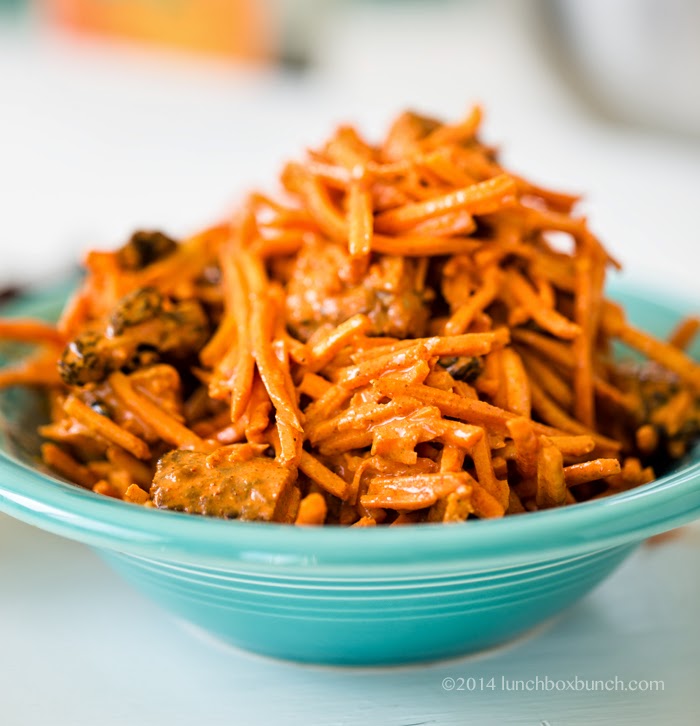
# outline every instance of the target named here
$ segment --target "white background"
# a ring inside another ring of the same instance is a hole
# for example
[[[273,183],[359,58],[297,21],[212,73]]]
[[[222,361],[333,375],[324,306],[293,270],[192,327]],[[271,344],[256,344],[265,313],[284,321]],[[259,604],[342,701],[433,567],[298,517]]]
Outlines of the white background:
[[[162,227],[176,234],[191,232],[230,213],[243,192],[252,187],[272,188],[283,160],[324,139],[336,122],[356,121],[371,139],[379,136],[395,113],[409,106],[456,120],[476,100],[486,107],[485,136],[501,146],[504,160],[521,173],[543,183],[586,194],[584,206],[594,228],[633,277],[661,288],[672,287],[695,296],[699,244],[700,146],[622,128],[607,127],[592,118],[551,67],[542,34],[528,10],[530,3],[499,1],[484,3],[407,3],[405,13],[396,14],[397,3],[365,4],[320,24],[316,54],[323,62],[304,77],[119,47],[111,48],[88,41],[72,42],[57,35],[0,30],[0,284],[19,279],[40,280],[73,264],[85,248],[118,245],[137,226]]]

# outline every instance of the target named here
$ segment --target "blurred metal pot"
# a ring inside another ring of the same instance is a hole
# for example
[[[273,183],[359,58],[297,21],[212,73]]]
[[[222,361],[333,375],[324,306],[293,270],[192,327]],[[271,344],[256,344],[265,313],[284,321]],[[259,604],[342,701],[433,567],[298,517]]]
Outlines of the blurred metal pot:
[[[700,0],[543,0],[547,28],[559,52],[559,56],[575,85],[605,114],[618,120],[678,133],[700,136]]]

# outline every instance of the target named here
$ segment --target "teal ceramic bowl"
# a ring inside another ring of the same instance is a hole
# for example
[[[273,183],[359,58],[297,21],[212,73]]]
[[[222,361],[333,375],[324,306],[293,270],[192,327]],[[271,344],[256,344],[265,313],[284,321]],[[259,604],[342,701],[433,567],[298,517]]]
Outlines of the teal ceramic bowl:
[[[684,524],[700,515],[700,450],[655,483],[608,499],[494,521],[473,521],[458,525],[431,525],[386,529],[297,528],[279,525],[212,520],[177,513],[151,510],[99,496],[63,482],[40,470],[35,457],[37,442],[33,431],[42,411],[37,397],[17,388],[2,395],[0,406],[4,420],[0,443],[0,509],[30,524],[91,546],[128,581],[172,613],[224,641],[261,654],[303,662],[348,665],[381,665],[435,660],[486,649],[519,636],[569,607],[609,575],[644,538]],[[643,298],[628,289],[615,296],[626,303],[632,320],[657,333],[666,333],[685,310],[681,306]],[[53,316],[63,299],[62,291],[44,291],[5,308],[4,313]]]

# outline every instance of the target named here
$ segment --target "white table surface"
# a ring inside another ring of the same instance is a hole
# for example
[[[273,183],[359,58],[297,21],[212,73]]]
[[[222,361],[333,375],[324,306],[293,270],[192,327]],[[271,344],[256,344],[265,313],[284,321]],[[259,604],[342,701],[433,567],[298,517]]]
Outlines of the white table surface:
[[[424,724],[532,725],[663,724],[667,726],[692,726],[700,721],[698,666],[700,659],[700,619],[696,616],[700,593],[700,528],[691,528],[664,544],[643,546],[608,581],[543,632],[504,649],[483,656],[412,668],[359,670],[305,667],[256,657],[217,644],[187,630],[124,583],[89,549],[0,516],[0,722],[9,726],[61,725],[82,726],[175,726],[195,724],[285,724],[303,726],[416,726]],[[536,679],[663,681],[664,691],[514,692],[502,689],[503,681]],[[446,677],[495,679],[495,690],[445,691],[441,684]]]
[[[593,226],[636,279],[700,302],[697,284],[700,238],[696,220],[700,187],[700,148],[602,125],[583,115],[575,99],[560,85],[527,30],[526,3],[500,1],[455,7],[440,3],[437,15],[413,9],[401,18],[362,5],[325,31],[319,53],[326,64],[305,79],[206,62],[188,63],[143,52],[104,48],[0,29],[0,286],[19,280],[38,283],[69,268],[82,249],[119,243],[137,225],[186,233],[228,212],[239,194],[250,186],[269,185],[283,158],[323,138],[334,123],[347,119],[360,122],[369,135],[378,135],[392,115],[407,105],[455,118],[474,99],[486,105],[486,137],[502,143],[507,162],[542,183],[588,192],[585,205]],[[618,573],[546,632],[506,650],[478,659],[403,670],[355,671],[306,668],[259,659],[206,642],[185,631],[122,582],[89,550],[0,517],[0,726],[239,724],[552,724],[700,724],[700,579],[700,529],[661,546],[641,549]],[[501,679],[562,678],[663,680],[664,692],[527,693],[443,691],[442,679],[471,676]]]

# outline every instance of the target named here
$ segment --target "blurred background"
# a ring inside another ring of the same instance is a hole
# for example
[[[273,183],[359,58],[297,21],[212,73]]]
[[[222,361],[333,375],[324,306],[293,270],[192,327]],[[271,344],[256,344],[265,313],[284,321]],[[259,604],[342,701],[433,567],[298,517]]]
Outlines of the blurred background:
[[[187,234],[230,213],[241,194],[251,187],[272,188],[283,160],[320,141],[341,121],[357,122],[367,137],[379,137],[395,114],[406,107],[451,118],[459,118],[474,101],[486,109],[485,137],[500,146],[506,164],[538,182],[585,194],[583,207],[595,229],[633,277],[657,288],[672,288],[700,302],[696,281],[700,243],[697,215],[700,196],[700,3],[695,0],[133,0],[0,0],[0,288],[44,281],[67,272],[86,248],[116,246],[138,227],[161,228],[175,235]]]

